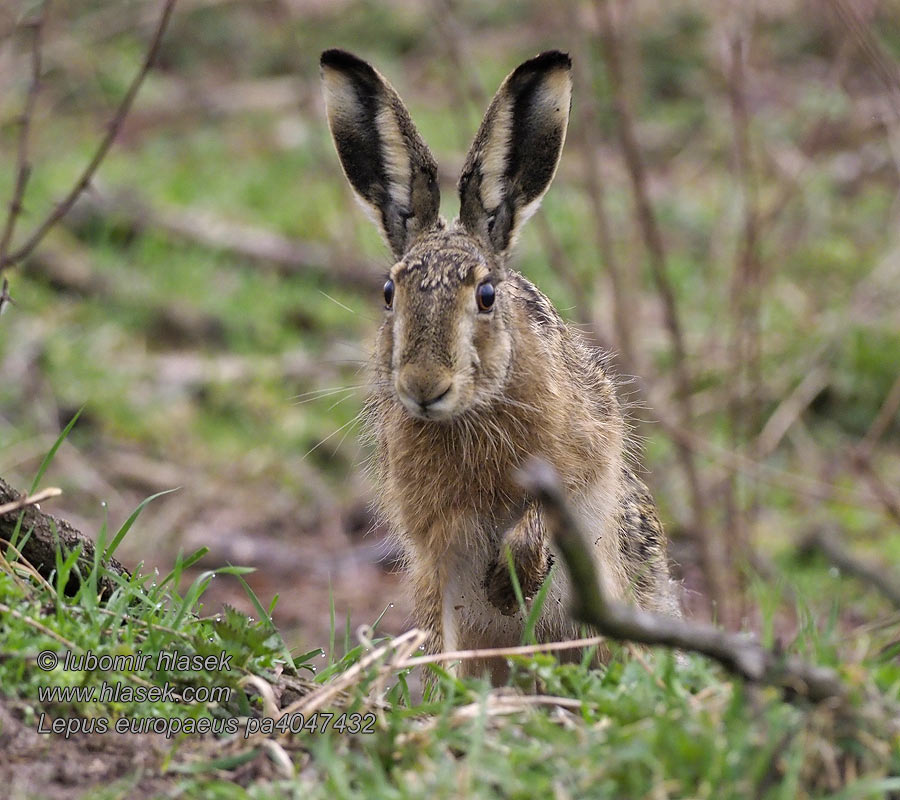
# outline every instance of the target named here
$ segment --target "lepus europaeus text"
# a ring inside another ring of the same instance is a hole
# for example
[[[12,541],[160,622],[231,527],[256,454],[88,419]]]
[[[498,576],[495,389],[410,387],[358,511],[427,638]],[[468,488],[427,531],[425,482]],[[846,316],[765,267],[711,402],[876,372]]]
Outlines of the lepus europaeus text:
[[[430,631],[429,651],[519,644],[525,619],[515,600],[504,546],[508,546],[525,597],[533,596],[547,575],[554,559],[539,507],[515,484],[514,473],[532,454],[555,466],[585,530],[592,535],[597,566],[610,596],[629,598],[644,608],[679,613],[669,575],[664,537],[651,496],[624,459],[626,424],[602,354],[586,345],[579,333],[565,324],[547,298],[528,280],[508,267],[508,255],[521,225],[533,214],[554,176],[566,134],[571,94],[570,57],[560,52],[546,52],[520,65],[505,79],[489,107],[466,160],[458,185],[461,204],[459,219],[450,225],[440,216],[437,166],[395,91],[370,65],[345,51],[329,50],[320,57],[327,116],[342,167],[355,193],[373,215],[396,259],[384,286],[384,311],[373,358],[367,418],[376,442],[379,506],[404,550],[416,624]],[[568,578],[557,569],[535,631],[541,641],[574,638],[578,633],[567,612]],[[504,662],[463,661],[463,675],[489,668],[496,683],[505,679]]]

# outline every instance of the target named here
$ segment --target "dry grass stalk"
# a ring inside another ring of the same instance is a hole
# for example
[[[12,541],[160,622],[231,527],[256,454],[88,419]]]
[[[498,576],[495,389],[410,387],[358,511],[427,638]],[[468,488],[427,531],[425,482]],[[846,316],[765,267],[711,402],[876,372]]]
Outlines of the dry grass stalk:
[[[31,495],[23,494],[17,499],[4,504],[0,505],[0,515],[19,510],[28,506],[36,505],[48,499],[62,495],[62,490],[54,487],[49,487]]]
[[[464,650],[449,651],[410,658],[395,664],[394,668],[409,668],[434,663],[453,661],[475,660],[494,657],[526,656],[535,654],[593,647],[603,643],[606,637],[600,636],[595,636],[580,639],[521,646],[498,648],[484,648]]]
[[[357,684],[366,677],[368,669],[385,657],[393,655],[395,659],[391,661],[390,669],[395,669],[394,662],[398,653],[403,653],[402,661],[408,659],[408,654],[423,644],[428,636],[427,632],[414,628],[378,647],[366,655],[332,682],[303,697],[283,710],[283,714],[299,712],[305,715],[310,714],[326,705],[349,688]]]

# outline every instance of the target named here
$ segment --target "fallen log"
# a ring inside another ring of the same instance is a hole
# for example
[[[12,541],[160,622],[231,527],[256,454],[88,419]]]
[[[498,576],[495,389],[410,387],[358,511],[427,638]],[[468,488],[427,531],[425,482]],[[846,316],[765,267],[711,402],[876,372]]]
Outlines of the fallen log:
[[[77,592],[81,579],[87,576],[94,567],[96,543],[65,520],[43,513],[33,500],[13,489],[10,485],[0,478],[0,551],[6,553],[8,558],[15,558],[14,552],[7,553],[7,544],[12,540],[20,515],[22,516],[16,548],[19,552],[19,557],[33,566],[42,577],[49,581],[56,568],[56,552],[60,546],[67,553],[80,546],[81,551],[77,561],[77,570],[73,569],[64,590],[70,596]],[[128,581],[132,574],[115,558],[101,559],[102,566]],[[98,594],[104,599],[109,597],[117,585],[112,579],[101,574],[97,582]]]

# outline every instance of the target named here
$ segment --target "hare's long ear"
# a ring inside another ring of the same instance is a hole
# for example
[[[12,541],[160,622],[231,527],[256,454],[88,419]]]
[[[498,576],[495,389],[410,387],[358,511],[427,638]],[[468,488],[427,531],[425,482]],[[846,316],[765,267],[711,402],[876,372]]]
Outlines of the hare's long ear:
[[[522,64],[507,77],[492,100],[466,160],[459,182],[461,206],[460,220],[467,231],[483,240],[497,252],[504,252],[511,246],[520,227],[537,208],[556,171],[567,129],[571,98],[571,61],[568,55],[557,51],[547,51]]]
[[[376,221],[395,256],[401,258],[416,237],[433,226],[438,219],[439,193],[436,162],[416,130],[405,107],[396,92],[380,74],[366,62],[345,51],[333,49],[323,52],[320,62],[328,122],[344,172],[356,194]]]

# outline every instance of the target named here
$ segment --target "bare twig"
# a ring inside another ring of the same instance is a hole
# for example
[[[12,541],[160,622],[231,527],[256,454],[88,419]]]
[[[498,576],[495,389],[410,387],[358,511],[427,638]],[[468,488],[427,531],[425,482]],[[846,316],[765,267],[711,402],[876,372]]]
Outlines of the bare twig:
[[[892,108],[899,121],[900,119],[900,71],[893,59],[888,56],[864,20],[855,3],[849,3],[844,0],[829,0],[829,4],[839,18],[844,28],[853,37],[887,90]]]
[[[865,436],[848,454],[850,465],[860,473],[888,515],[900,525],[900,497],[876,471],[872,463],[872,455],[877,443],[891,424],[900,405],[900,376],[898,376],[888,393]]]
[[[896,575],[889,575],[877,566],[850,553],[834,531],[823,528],[812,531],[800,544],[799,549],[802,554],[820,551],[838,568],[858,578],[880,591],[895,607],[900,608],[900,581]]]
[[[857,456],[861,453],[869,457],[873,449],[895,419],[900,405],[900,375],[898,375],[891,387],[869,429],[857,447]]]
[[[25,507],[38,504],[48,499],[61,495],[62,493],[61,489],[53,487],[49,487],[32,495],[23,494],[17,499],[0,505],[0,515],[21,509]]]
[[[9,284],[8,279],[4,277],[2,283],[0,286],[0,316],[2,314],[8,304],[15,304],[15,302],[9,293]]]
[[[22,210],[22,200],[31,172],[31,166],[28,159],[28,149],[31,123],[40,87],[42,67],[41,50],[41,38],[49,6],[49,0],[41,6],[39,14],[30,24],[32,31],[31,66],[31,78],[20,122],[17,150],[17,164],[13,191],[7,215],[0,239],[0,272],[7,261],[7,255],[18,218]]]
[[[879,500],[875,494],[863,493],[855,489],[848,489],[829,482],[775,467],[764,462],[758,462],[746,456],[721,447],[693,432],[685,430],[682,426],[665,412],[660,413],[661,407],[657,402],[654,406],[658,422],[669,437],[682,443],[696,453],[705,455],[730,471],[746,473],[797,494],[820,500],[834,500],[850,505],[865,507],[871,507]]]
[[[622,61],[621,38],[607,0],[598,0],[597,7],[599,14],[604,53],[618,122],[617,129],[623,154],[629,174],[639,222],[650,260],[651,271],[662,304],[665,323],[669,336],[675,362],[675,377],[682,404],[689,407],[690,381],[686,365],[686,349],[673,288],[667,272],[665,249],[662,237],[650,199],[647,184],[646,169],[637,139],[632,109],[627,96]]]
[[[466,52],[467,31],[460,20],[454,0],[433,0],[433,17],[441,32],[440,40],[458,78],[451,84],[460,106],[475,107],[483,110],[489,104],[490,96],[485,90]],[[537,234],[553,272],[563,280],[574,299],[582,299],[589,296],[590,289],[573,268],[562,247],[556,234],[542,212],[538,211],[534,224]],[[591,321],[586,302],[579,302],[574,312],[579,323],[590,327]],[[465,147],[472,131],[460,129],[461,139]]]
[[[752,30],[753,3],[736,3],[734,7],[734,29],[728,33],[728,91],[731,108],[735,175],[741,196],[743,218],[741,234],[730,286],[731,332],[729,347],[731,374],[728,382],[728,418],[733,450],[737,451],[743,448],[758,427],[761,410],[761,344],[760,340],[761,268],[759,257],[759,211],[755,167],[751,149],[749,115],[747,107],[745,63]],[[747,560],[750,547],[749,529],[758,510],[758,488],[753,480],[741,481],[738,473],[727,482],[728,492],[726,504],[731,535],[728,539],[731,560]],[[750,443],[748,455],[755,457],[754,444]]]
[[[42,222],[36,227],[19,248],[0,259],[0,272],[12,265],[20,262],[30,254],[54,225],[67,214],[83,191],[87,188],[118,134],[140,88],[156,58],[170,17],[177,0],[166,0],[157,26],[142,64],[111,120],[106,133],[89,162],[64,199],[58,203]]]
[[[753,448],[754,458],[763,459],[772,453],[795,422],[828,384],[827,372],[824,367],[815,367],[809,371],[795,388],[778,406],[769,418],[761,431]]]
[[[661,614],[643,611],[606,597],[584,537],[568,505],[556,473],[546,462],[532,460],[520,474],[520,483],[542,502],[548,526],[568,571],[575,594],[571,613],[576,619],[592,626],[601,634],[620,641],[666,646],[699,653],[714,659],[732,672],[748,680],[778,687],[816,701],[841,700],[847,696],[847,689],[833,670],[809,664],[795,657],[781,655],[765,648],[752,637],[728,632]]]
[[[638,218],[647,250],[655,286],[662,305],[664,319],[672,350],[676,397],[682,427],[690,431],[693,420],[691,393],[691,380],[687,364],[687,354],[674,291],[668,273],[664,244],[649,195],[645,165],[636,136],[633,116],[626,89],[623,65],[621,37],[608,0],[597,0],[596,7],[598,12],[603,48],[617,120],[617,131],[630,178]],[[687,481],[690,496],[693,532],[700,544],[704,569],[712,598],[719,611],[720,618],[730,622],[731,598],[729,588],[731,582],[721,539],[706,523],[706,499],[692,451],[676,440],[676,451]]]
[[[440,39],[456,74],[464,84],[464,89],[457,92],[463,102],[467,101],[481,113],[490,100],[490,96],[484,88],[476,73],[471,68],[472,60],[467,51],[466,43],[468,38],[458,16],[455,0],[432,0],[432,17],[441,34]],[[466,132],[467,137],[471,134]]]
[[[883,509],[896,523],[900,525],[900,497],[877,472],[873,466],[870,457],[862,451],[852,453],[851,459],[852,465],[859,471],[873,493],[878,499]]]
[[[751,24],[741,20],[729,38],[729,96],[733,123],[735,172],[742,197],[743,213],[743,228],[731,285],[731,301],[734,312],[734,327],[731,345],[734,372],[737,378],[746,367],[750,383],[744,401],[740,395],[742,382],[738,380],[731,381],[733,395],[731,400],[732,426],[738,435],[742,418],[748,417],[743,406],[747,403],[755,403],[758,396],[759,364],[759,340],[760,266],[758,254],[759,228],[758,196],[755,172],[750,143],[749,120],[746,97],[745,62]],[[759,409],[751,407],[748,423],[751,430]],[[740,16],[750,13],[744,4],[740,4],[736,14]]]

